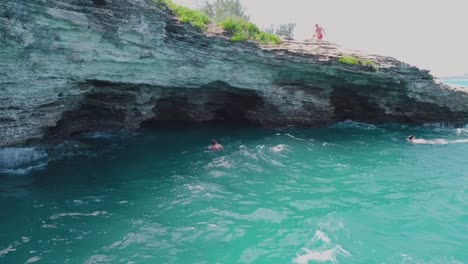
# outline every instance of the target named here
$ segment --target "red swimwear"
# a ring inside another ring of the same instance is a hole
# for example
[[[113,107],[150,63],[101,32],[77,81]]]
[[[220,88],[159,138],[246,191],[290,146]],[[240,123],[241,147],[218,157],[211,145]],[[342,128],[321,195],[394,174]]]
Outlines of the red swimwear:
[[[319,34],[318,34],[317,38],[321,40],[323,39],[323,34],[321,33]]]

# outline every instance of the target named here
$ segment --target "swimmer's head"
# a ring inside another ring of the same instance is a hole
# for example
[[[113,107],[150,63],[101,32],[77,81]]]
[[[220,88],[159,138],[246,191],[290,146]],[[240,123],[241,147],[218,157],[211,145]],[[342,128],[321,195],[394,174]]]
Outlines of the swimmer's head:
[[[212,139],[211,143],[212,145],[216,145],[217,144],[217,140],[216,139]]]
[[[408,140],[412,140],[415,139],[415,136],[411,135],[407,137]]]

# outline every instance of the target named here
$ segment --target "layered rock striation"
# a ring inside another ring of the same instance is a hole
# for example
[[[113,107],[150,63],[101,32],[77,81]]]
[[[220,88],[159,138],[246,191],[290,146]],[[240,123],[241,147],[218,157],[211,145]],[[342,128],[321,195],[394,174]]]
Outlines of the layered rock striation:
[[[237,122],[270,126],[298,125],[303,126],[318,126],[349,119],[372,123],[393,122],[416,123],[439,122],[468,123],[468,92],[466,88],[448,86],[434,81],[428,73],[392,58],[365,54],[344,49],[327,42],[301,42],[287,41],[279,46],[259,46],[253,43],[233,43],[221,32],[207,34],[179,22],[166,10],[146,0],[1,0],[0,10],[0,146],[18,144],[50,136],[70,136],[88,132],[118,129],[137,129],[143,126],[157,126],[169,122]],[[340,62],[340,57],[351,56],[371,61],[372,65],[354,65]]]

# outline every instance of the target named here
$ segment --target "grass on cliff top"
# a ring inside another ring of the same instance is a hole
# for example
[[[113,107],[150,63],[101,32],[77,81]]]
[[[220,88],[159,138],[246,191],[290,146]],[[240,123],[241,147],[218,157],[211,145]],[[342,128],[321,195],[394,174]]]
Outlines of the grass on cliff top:
[[[243,19],[237,19],[231,18],[221,22],[220,25],[225,31],[232,35],[231,41],[235,42],[239,42],[243,41],[252,40],[262,44],[272,44],[277,45],[281,43],[281,39],[277,35],[270,33],[265,32],[260,30],[256,25]]]
[[[277,45],[281,43],[281,39],[276,35],[262,31],[254,24],[243,19],[233,19],[231,18],[221,22],[219,25],[220,26],[231,35],[231,42],[241,42],[249,40],[255,41],[261,44],[272,44]],[[173,3],[172,0],[153,0],[153,2],[165,8],[166,7],[171,10],[181,23],[187,23],[203,31],[207,29],[208,24],[211,22],[209,17],[201,11],[195,10]]]
[[[210,22],[210,18],[201,11],[195,10],[182,6],[178,5],[174,3],[170,0],[152,0],[157,4],[163,4],[169,8],[177,17],[180,22],[190,24],[195,27],[203,31],[207,29],[207,26]]]
[[[378,69],[378,66],[374,61],[367,59],[358,58],[350,55],[347,55],[340,58],[339,57],[339,62],[344,64],[351,65],[360,65],[367,66],[371,67],[375,69]]]

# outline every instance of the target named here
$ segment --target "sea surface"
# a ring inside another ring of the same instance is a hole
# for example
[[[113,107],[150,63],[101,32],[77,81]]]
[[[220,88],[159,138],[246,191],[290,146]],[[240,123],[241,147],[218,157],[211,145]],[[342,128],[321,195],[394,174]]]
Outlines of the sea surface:
[[[445,83],[451,84],[464,86],[468,87],[468,79],[442,79],[441,81]]]
[[[0,263],[251,263],[468,263],[468,128],[446,128],[442,126],[410,127],[399,125],[376,126],[351,122],[344,122],[327,128],[315,129],[288,129],[274,130],[228,126],[199,126],[148,131],[135,134],[91,134],[52,147],[14,148],[0,149]],[[409,133],[428,140],[441,139],[438,144],[414,145],[405,140]],[[209,152],[207,147],[213,137],[225,146],[222,152]]]

